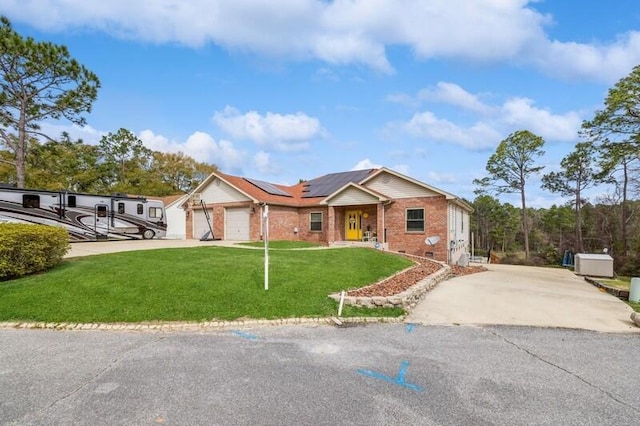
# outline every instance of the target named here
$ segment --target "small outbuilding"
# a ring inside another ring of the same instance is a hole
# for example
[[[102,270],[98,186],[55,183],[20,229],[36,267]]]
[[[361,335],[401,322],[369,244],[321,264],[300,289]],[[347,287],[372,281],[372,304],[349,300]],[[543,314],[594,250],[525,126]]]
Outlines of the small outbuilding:
[[[576,274],[585,276],[604,277],[611,278],[614,276],[613,267],[613,258],[607,254],[587,254],[581,253],[575,255],[574,264],[574,270]]]

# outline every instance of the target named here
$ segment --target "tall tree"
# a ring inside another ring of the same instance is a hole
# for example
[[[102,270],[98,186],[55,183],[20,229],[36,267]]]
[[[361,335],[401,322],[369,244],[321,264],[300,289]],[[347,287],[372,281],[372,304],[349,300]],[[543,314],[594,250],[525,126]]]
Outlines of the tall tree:
[[[68,133],[63,133],[58,141],[48,141],[43,144],[38,144],[32,148],[28,160],[29,172],[26,181],[29,187],[54,190],[68,190],[82,192],[102,192],[106,190],[105,182],[101,174],[101,169],[98,163],[99,154],[97,146],[84,144],[82,140],[72,141]]]
[[[139,189],[140,184],[144,179],[144,174],[148,173],[152,160],[153,152],[144,146],[141,140],[132,132],[121,127],[116,133],[109,133],[101,138],[99,145],[103,163],[112,191],[126,193],[140,193]]]
[[[527,130],[520,130],[511,134],[498,145],[495,153],[491,155],[485,167],[490,176],[474,180],[474,184],[478,185],[483,189],[489,189],[501,193],[516,193],[520,195],[521,205],[521,222],[524,238],[525,257],[529,259],[529,228],[526,213],[526,199],[525,188],[528,178],[540,172],[545,166],[535,166],[535,159],[543,155],[544,140],[540,137]]]
[[[153,152],[153,161],[149,175],[153,180],[152,184],[159,189],[152,195],[171,195],[179,193],[186,193],[192,191],[201,182],[214,171],[218,169],[215,166],[204,163],[200,163],[191,157],[181,152],[171,153]],[[150,194],[153,192],[144,192]]]
[[[85,119],[80,115],[84,112],[90,112],[92,104],[97,97],[97,91],[100,85],[98,77],[71,57],[66,47],[46,42],[38,42],[30,37],[24,38],[13,29],[9,20],[5,16],[0,18],[0,140],[14,155],[12,162],[16,169],[17,186],[23,188],[25,183],[25,165],[29,138],[35,136],[49,137],[40,132],[40,123],[47,119],[65,119],[79,125],[85,125]]]
[[[576,246],[573,242],[570,243],[564,239],[566,234],[570,235],[571,230],[575,230],[575,215],[570,206],[559,206],[553,205],[548,209],[544,209],[541,213],[541,224],[542,230],[545,234],[548,242],[562,250]]]
[[[599,182],[598,175],[594,167],[594,162],[595,149],[593,143],[589,142],[583,142],[576,144],[575,149],[561,160],[560,167],[560,171],[556,171],[545,174],[542,178],[542,188],[546,189],[552,192],[561,194],[563,196],[569,196],[573,198],[573,202],[575,215],[575,249],[579,252],[584,252],[584,247],[582,233],[581,209],[583,202],[583,191]]]
[[[629,251],[627,227],[628,221],[628,198],[629,166],[640,157],[640,65],[633,68],[629,75],[619,80],[609,91],[604,103],[604,109],[596,111],[593,120],[583,122],[582,131],[589,139],[598,142],[602,150],[602,156],[606,161],[602,164],[606,171],[614,171],[618,166],[623,173],[621,218],[623,249],[626,255]]]

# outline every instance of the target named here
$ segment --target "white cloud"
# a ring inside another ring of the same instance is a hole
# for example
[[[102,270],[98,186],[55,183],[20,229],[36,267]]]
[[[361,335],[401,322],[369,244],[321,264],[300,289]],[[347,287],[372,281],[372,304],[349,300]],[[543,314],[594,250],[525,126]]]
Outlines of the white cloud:
[[[476,123],[468,127],[462,127],[448,120],[436,117],[432,112],[427,111],[420,113],[416,113],[408,122],[400,124],[399,128],[415,137],[443,142],[452,143],[471,149],[483,149],[491,147],[497,144],[501,138],[501,134],[489,125],[481,122]],[[399,126],[392,124],[393,129]]]
[[[428,171],[427,178],[428,178],[430,182],[441,183],[457,183],[458,181],[455,174],[447,173],[439,173],[434,171],[430,171],[429,173]]]
[[[418,94],[418,100],[424,100],[435,101],[444,103],[481,113],[488,113],[493,109],[480,101],[479,97],[468,92],[458,85],[453,83],[443,82],[438,82],[435,87],[432,87],[421,90]]]
[[[223,171],[230,173],[237,173],[241,171],[247,154],[235,148],[232,142],[225,140],[216,141],[212,136],[204,132],[195,132],[191,135],[183,142],[173,141],[161,135],[156,135],[152,130],[145,130],[139,133],[139,137],[145,146],[153,150],[164,152],[182,152],[200,162],[204,162],[217,165]]]
[[[222,112],[216,112],[213,118],[214,122],[223,130],[235,138],[250,140],[261,146],[270,146],[281,151],[303,151],[309,149],[309,140],[321,136],[322,132],[319,120],[300,112],[286,115],[268,112],[265,116],[255,111],[250,111],[242,115],[237,109],[227,105]]]
[[[357,170],[374,169],[382,168],[384,166],[377,164],[373,163],[369,158],[367,158],[360,161],[353,167],[350,169],[353,171]]]
[[[514,98],[509,100],[501,107],[502,113],[502,120],[513,128],[522,128],[527,129],[547,139],[563,141],[572,141],[577,139],[577,133],[581,126],[582,120],[576,112],[570,112],[560,115],[555,115],[547,110],[535,108],[533,100],[524,98]]]
[[[421,59],[440,58],[457,58],[467,60],[532,64],[549,73],[567,78],[583,77],[611,82],[627,74],[632,66],[640,62],[640,32],[632,31],[619,35],[617,39],[588,44],[550,39],[544,27],[552,22],[552,17],[537,12],[530,4],[536,4],[534,0],[460,0],[440,1],[406,0],[400,8],[396,0],[280,0],[275,8],[271,2],[244,0],[136,0],[113,0],[101,2],[81,0],[48,0],[43,7],[43,0],[0,0],[0,10],[12,20],[29,23],[43,30],[58,31],[69,29],[98,30],[115,36],[140,42],[175,43],[198,48],[212,42],[227,49],[295,60],[318,59],[331,64],[362,64],[386,73],[394,71],[386,53],[388,46],[405,46]]]
[[[254,166],[260,174],[267,175],[273,175],[279,173],[279,169],[273,162],[269,153],[262,151],[258,151],[253,157],[253,162]]]
[[[465,126],[437,116],[431,111],[418,112],[405,122],[390,123],[387,127],[391,132],[398,130],[418,138],[460,145],[469,149],[482,149],[494,147],[509,134],[517,130],[527,129],[547,140],[570,142],[577,139],[582,120],[578,112],[572,111],[561,114],[555,114],[548,110],[536,107],[533,100],[526,98],[510,98],[500,105],[491,105],[480,101],[478,96],[468,92],[456,84],[439,82],[436,86],[421,90],[415,100],[427,100],[450,104],[477,113],[480,117],[475,123]]]
[[[83,126],[79,126],[75,124],[64,124],[48,122],[40,122],[41,132],[55,139],[58,139],[60,135],[64,132],[68,133],[71,139],[74,140],[82,139],[84,143],[92,145],[97,145],[100,141],[103,135],[106,135],[106,132],[101,132],[88,125]]]
[[[632,68],[640,62],[640,31],[631,31],[618,37],[614,42],[607,44],[585,44],[581,43],[552,41],[540,46],[540,50],[538,54],[532,56],[532,61],[540,68],[549,74],[558,76],[567,80],[587,79],[613,83],[630,72]]]

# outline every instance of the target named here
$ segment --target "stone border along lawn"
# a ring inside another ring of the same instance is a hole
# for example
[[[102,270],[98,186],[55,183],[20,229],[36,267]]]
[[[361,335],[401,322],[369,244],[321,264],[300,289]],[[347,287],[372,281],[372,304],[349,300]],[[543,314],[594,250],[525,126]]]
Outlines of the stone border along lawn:
[[[417,264],[381,281],[366,287],[345,291],[344,304],[368,308],[381,307],[389,308],[400,307],[408,312],[426,297],[426,293],[432,289],[439,283],[457,275],[485,271],[486,267],[478,266],[470,266],[463,268],[456,266],[452,267],[444,263],[427,258],[411,255],[401,254],[406,257],[413,260]],[[341,298],[341,293],[334,293],[328,296],[339,302]]]
[[[415,265],[372,285],[348,291],[343,303],[364,307],[401,307],[408,312],[418,304],[425,297],[427,292],[432,289],[439,283],[454,276],[486,271],[484,266],[453,267],[431,259],[401,253],[397,253],[416,261]],[[172,322],[108,323],[22,322],[0,322],[0,329],[35,329],[113,331],[163,332],[220,330],[261,326],[302,325],[337,325],[332,318],[317,318],[287,318],[271,320],[258,319],[197,322]],[[405,315],[398,317],[341,317],[340,322],[345,324],[388,323],[400,323],[404,321]],[[335,300],[340,301],[341,293],[328,295]]]
[[[623,300],[628,301],[629,295],[630,290],[627,290],[609,286],[601,282],[596,278],[585,276],[584,279],[596,287],[608,293],[613,295],[618,298]]]

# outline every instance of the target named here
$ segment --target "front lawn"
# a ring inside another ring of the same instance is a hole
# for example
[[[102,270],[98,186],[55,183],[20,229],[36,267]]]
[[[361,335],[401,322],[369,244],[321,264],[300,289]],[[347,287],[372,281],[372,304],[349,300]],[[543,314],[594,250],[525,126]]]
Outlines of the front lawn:
[[[230,320],[243,317],[258,319],[336,315],[337,303],[327,297],[330,293],[371,284],[409,266],[411,262],[403,257],[369,249],[355,248],[324,250],[274,250],[270,252],[269,291],[264,291],[264,251],[229,247],[199,247],[193,248],[126,252],[69,259],[51,272],[0,283],[0,321],[90,322],[191,321]],[[402,309],[363,309],[344,307],[343,316],[377,315],[396,316],[403,314]]]

